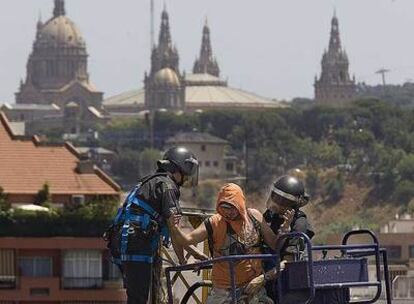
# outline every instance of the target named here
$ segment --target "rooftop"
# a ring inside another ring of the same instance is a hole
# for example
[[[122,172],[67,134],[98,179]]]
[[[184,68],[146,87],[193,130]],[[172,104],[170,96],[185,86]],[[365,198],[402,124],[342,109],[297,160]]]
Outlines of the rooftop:
[[[80,160],[78,151],[71,144],[67,143],[62,146],[43,146],[35,135],[31,140],[14,134],[5,115],[0,112],[0,158],[1,162],[0,179],[0,185],[6,194],[36,194],[46,182],[50,185],[50,194],[79,194],[102,195],[118,195],[119,187],[114,181],[99,169],[95,168],[93,173],[77,173],[77,168]]]
[[[184,133],[179,133],[174,136],[167,139],[166,143],[169,144],[191,143],[200,143],[221,144],[228,144],[228,141],[227,141],[223,139],[212,135],[208,133],[194,132],[182,132]]]
[[[61,109],[56,105],[54,104],[18,104],[4,103],[3,107],[9,110],[31,110],[50,111],[57,111]]]

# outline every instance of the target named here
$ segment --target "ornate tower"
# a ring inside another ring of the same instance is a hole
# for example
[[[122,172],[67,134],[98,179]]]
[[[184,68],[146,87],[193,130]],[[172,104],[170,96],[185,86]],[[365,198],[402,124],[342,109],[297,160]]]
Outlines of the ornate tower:
[[[95,89],[89,80],[87,68],[87,60],[88,56],[85,43],[77,26],[65,14],[65,4],[64,0],[55,0],[54,4],[53,17],[43,24],[39,19],[37,26],[36,38],[33,44],[33,49],[29,57],[27,64],[27,73],[25,81],[21,83],[19,91],[16,95],[16,103],[35,104],[50,104],[55,103],[63,109],[68,102],[77,102],[83,110],[89,106],[100,108],[103,94]]]
[[[185,105],[185,88],[183,78],[179,71],[179,58],[177,49],[172,43],[169,21],[169,17],[165,7],[161,16],[161,23],[159,35],[158,45],[153,46],[151,58],[151,69],[149,75],[145,74],[145,78],[144,82],[145,86],[145,104],[147,108],[152,109],[166,108],[167,109],[183,109]]]
[[[205,24],[203,28],[203,32],[202,41],[199,58],[195,61],[193,69],[193,73],[197,74],[202,73],[207,73],[219,77],[220,73],[220,70],[217,62],[213,55],[210,38],[210,30],[206,19]]]
[[[355,96],[356,92],[355,79],[351,79],[349,73],[349,62],[348,57],[345,51],[342,47],[340,38],[338,18],[337,18],[335,13],[331,22],[331,31],[328,51],[324,52],[321,63],[322,67],[322,71],[319,80],[316,76],[314,85],[315,89],[315,98],[316,102],[325,104],[332,103],[340,103],[352,100]]]

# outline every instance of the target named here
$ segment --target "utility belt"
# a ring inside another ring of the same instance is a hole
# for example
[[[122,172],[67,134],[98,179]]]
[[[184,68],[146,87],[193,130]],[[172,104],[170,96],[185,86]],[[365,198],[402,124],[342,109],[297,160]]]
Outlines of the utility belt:
[[[116,216],[112,224],[104,234],[104,238],[107,242],[107,246],[110,250],[113,262],[118,265],[122,265],[122,263],[127,261],[153,263],[153,259],[155,254],[158,249],[159,242],[161,238],[165,246],[168,246],[170,242],[168,228],[161,215],[157,212],[146,202],[136,197],[139,186],[136,186],[129,194],[122,208],[119,208]]]

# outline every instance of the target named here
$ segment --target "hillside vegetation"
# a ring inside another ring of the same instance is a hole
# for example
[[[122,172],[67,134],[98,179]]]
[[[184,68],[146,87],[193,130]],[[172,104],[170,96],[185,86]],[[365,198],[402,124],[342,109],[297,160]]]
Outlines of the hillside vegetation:
[[[364,99],[342,107],[315,106],[311,107],[295,107],[271,110],[264,112],[218,111],[190,114],[157,113],[154,122],[156,148],[161,149],[166,138],[176,132],[197,130],[209,133],[228,140],[233,153],[240,157],[240,174],[247,174],[246,192],[254,198],[254,203],[263,206],[268,188],[273,179],[294,168],[300,168],[305,174],[306,185],[314,201],[308,208],[319,231],[341,231],[354,226],[377,228],[398,211],[412,211],[414,203],[409,204],[414,195],[414,111],[374,99]],[[120,178],[133,180],[143,170],[142,159],[153,159],[157,153],[152,150],[148,151],[148,125],[144,119],[117,120],[101,130],[100,145],[117,151],[119,155],[114,171]],[[201,186],[198,192],[203,196],[197,199],[199,204],[205,204],[213,199],[215,186]]]

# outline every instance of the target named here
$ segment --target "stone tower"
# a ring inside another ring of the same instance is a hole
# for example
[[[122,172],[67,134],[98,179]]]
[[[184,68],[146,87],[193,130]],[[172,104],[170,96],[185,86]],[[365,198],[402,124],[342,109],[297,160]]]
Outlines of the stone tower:
[[[351,101],[355,97],[356,91],[355,79],[351,79],[349,73],[349,62],[348,57],[345,51],[342,47],[340,38],[338,18],[337,18],[335,13],[331,22],[331,31],[328,51],[324,52],[321,63],[322,67],[322,71],[319,80],[316,76],[314,85],[315,91],[315,102],[322,104],[340,104],[347,101]]]
[[[158,44],[153,47],[151,57],[151,67],[149,75],[145,74],[144,85],[145,83],[145,104],[147,109],[158,109],[162,108],[169,109],[183,109],[185,105],[185,88],[183,78],[179,70],[179,57],[178,52],[175,46],[173,46],[171,37],[168,12],[167,14],[165,6],[161,16],[161,23]]]
[[[21,82],[19,90],[16,94],[16,103],[21,104],[57,104],[63,110],[68,103],[73,102],[77,103],[80,108],[80,112],[85,112],[88,106],[92,106],[99,109],[101,105],[103,94],[95,89],[89,79],[87,66],[88,64],[88,56],[85,42],[77,26],[66,16],[64,0],[55,0],[54,4],[53,17],[44,23],[40,20],[38,20],[36,38],[33,44],[33,50],[29,56],[26,69],[27,70],[26,80]]]
[[[217,62],[213,55],[210,38],[210,30],[206,19],[205,26],[204,24],[203,31],[202,40],[199,58],[195,61],[193,69],[193,73],[198,74],[203,73],[207,73],[217,77],[220,75],[220,70]]]

